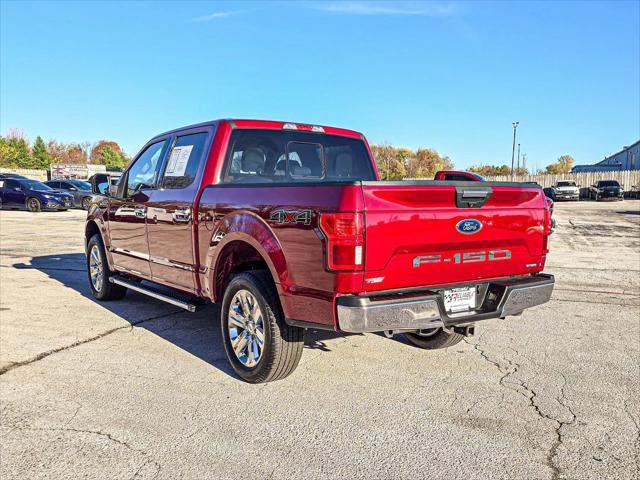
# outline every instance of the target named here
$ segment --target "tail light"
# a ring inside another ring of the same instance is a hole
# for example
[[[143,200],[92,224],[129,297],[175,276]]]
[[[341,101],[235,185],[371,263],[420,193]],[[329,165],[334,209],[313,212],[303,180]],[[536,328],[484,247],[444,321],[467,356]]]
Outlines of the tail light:
[[[348,271],[356,271],[363,270],[364,221],[362,213],[324,213],[320,215],[320,227],[326,238],[327,242],[327,262],[329,270]]]
[[[556,223],[555,218],[554,220],[553,215],[554,201],[546,197],[545,196],[546,207],[544,213],[544,222],[543,249],[544,253],[548,253],[548,240],[549,236],[554,232]]]

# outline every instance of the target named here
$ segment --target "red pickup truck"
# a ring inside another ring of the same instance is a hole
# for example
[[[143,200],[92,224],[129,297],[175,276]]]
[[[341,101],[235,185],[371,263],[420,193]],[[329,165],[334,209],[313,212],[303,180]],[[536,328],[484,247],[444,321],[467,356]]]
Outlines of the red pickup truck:
[[[304,328],[357,332],[403,333],[417,347],[432,349],[451,346],[473,332],[475,321],[521,314],[524,309],[549,301],[554,283],[553,276],[540,273],[544,267],[552,225],[551,211],[539,186],[514,183],[447,181],[381,181],[364,135],[341,128],[270,121],[220,120],[173,130],[155,137],[142,148],[113,188],[108,177],[97,175],[93,180],[96,197],[86,220],[86,246],[89,283],[97,300],[122,299],[128,288],[193,311],[198,300],[221,303],[221,326],[224,345],[230,363],[243,380],[255,383],[285,378],[296,368],[302,353]]]

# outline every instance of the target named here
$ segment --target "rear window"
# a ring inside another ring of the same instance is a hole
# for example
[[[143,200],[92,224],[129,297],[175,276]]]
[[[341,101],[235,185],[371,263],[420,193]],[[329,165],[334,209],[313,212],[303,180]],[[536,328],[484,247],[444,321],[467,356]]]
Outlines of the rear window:
[[[370,158],[363,140],[338,136],[306,132],[240,129],[233,132],[222,179],[222,183],[288,183],[311,182],[332,182],[366,180],[375,180]]]

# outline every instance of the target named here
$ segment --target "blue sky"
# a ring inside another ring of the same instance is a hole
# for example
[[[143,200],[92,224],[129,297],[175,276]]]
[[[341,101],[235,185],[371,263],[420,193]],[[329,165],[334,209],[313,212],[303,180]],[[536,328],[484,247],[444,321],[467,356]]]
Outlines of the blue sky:
[[[335,2],[220,2],[144,3],[108,2],[2,2],[0,9],[0,132],[21,127],[31,140],[37,135],[69,142],[107,138],[118,141],[131,155],[154,134],[179,126],[220,117],[268,118],[341,126],[362,131],[373,143],[386,141],[398,146],[434,148],[451,158],[459,168],[479,163],[510,163],[512,121],[519,121],[518,139],[530,165],[544,166],[563,154],[572,154],[580,164],[595,161],[640,138],[640,2]]]

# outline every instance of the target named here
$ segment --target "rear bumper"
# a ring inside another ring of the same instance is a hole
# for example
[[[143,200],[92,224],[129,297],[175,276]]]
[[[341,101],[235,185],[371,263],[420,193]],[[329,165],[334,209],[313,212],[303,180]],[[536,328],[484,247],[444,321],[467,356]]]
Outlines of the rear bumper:
[[[429,291],[381,296],[345,296],[337,298],[337,311],[339,330],[356,333],[392,330],[414,330],[453,326],[472,323],[482,320],[520,314],[526,309],[549,301],[554,285],[554,276],[545,274],[539,274],[534,276],[489,283],[481,305],[471,313],[447,314],[441,294],[437,291]]]

